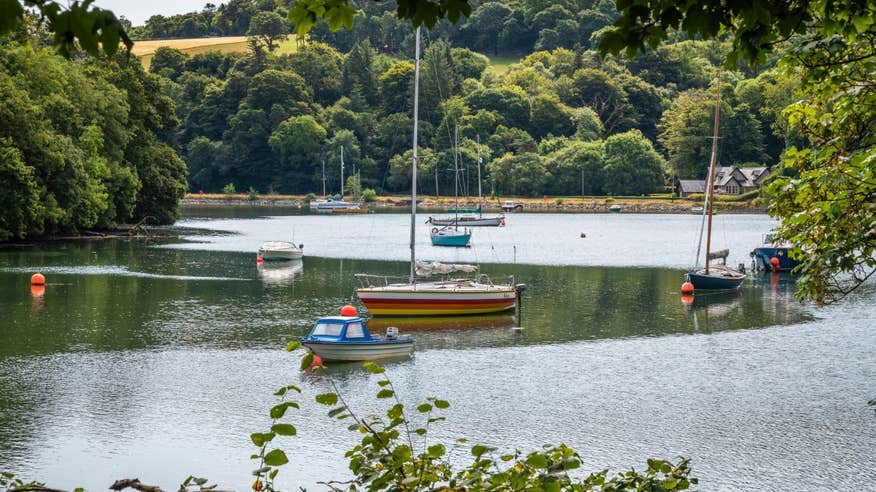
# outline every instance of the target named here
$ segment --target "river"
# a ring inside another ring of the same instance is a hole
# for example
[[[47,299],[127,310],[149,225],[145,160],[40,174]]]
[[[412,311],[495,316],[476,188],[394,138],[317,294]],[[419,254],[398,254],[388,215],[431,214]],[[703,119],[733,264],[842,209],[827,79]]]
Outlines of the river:
[[[447,250],[429,246],[426,216],[418,218],[418,257],[476,263],[493,276],[511,275],[528,286],[519,315],[392,321],[417,339],[414,357],[385,364],[402,401],[413,407],[431,395],[451,401],[451,407],[432,437],[449,444],[459,437],[509,450],[531,451],[546,443],[566,443],[580,452],[586,470],[643,468],[647,457],[689,457],[702,490],[862,490],[876,483],[876,414],[866,402],[876,396],[876,287],[868,284],[840,304],[820,309],[795,301],[793,277],[754,274],[738,292],[697,296],[692,304],[682,304],[678,291],[684,270],[694,259],[700,218],[692,215],[540,214],[510,215],[505,228],[475,229],[472,248]],[[277,479],[285,490],[348,476],[342,454],[356,443],[346,424],[328,418],[312,397],[330,389],[325,377],[304,376],[296,370],[300,353],[281,350],[287,341],[305,334],[313,320],[354,300],[355,273],[403,274],[407,273],[409,215],[317,216],[281,209],[190,207],[174,229],[185,241],[167,239],[52,242],[0,252],[0,469],[62,488],[104,489],[118,478],[136,478],[171,490],[189,475],[205,476],[222,488],[247,489],[254,467],[248,434],[268,429],[274,389],[287,383],[300,385],[302,409],[288,413],[300,435],[278,441],[291,459]],[[749,263],[747,254],[774,222],[762,215],[718,215],[714,239],[718,246],[731,248],[731,264]],[[376,383],[357,364],[339,364],[327,370],[354,409],[380,412]],[[304,261],[283,267],[256,267],[255,250],[263,240],[293,238],[306,246]],[[48,277],[45,292],[31,291],[27,278],[38,270]],[[455,449],[450,457],[465,463],[468,450]]]

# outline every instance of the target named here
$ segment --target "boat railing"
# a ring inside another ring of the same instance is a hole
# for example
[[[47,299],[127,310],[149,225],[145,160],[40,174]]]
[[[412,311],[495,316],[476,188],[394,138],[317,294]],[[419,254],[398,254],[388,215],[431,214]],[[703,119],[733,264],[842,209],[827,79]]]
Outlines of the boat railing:
[[[396,283],[404,283],[408,281],[409,277],[407,276],[395,275],[397,276],[389,275],[379,275],[358,273],[354,275],[360,283],[361,287],[366,288],[381,286],[387,286]]]

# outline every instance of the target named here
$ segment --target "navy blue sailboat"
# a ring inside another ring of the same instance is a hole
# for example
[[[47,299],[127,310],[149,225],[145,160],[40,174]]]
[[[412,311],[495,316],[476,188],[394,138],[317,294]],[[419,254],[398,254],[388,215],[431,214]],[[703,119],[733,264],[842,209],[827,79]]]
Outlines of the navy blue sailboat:
[[[714,183],[717,158],[716,154],[717,150],[721,80],[719,68],[711,155],[705,198],[706,204],[704,211],[704,216],[707,220],[708,225],[706,242],[705,265],[703,269],[695,269],[686,275],[686,281],[693,285],[694,291],[701,290],[725,290],[738,288],[746,278],[745,274],[730,268],[726,266],[726,259],[729,254],[729,249],[711,253],[712,210],[712,196],[714,189]],[[721,259],[722,265],[710,265],[710,260]],[[700,232],[700,243],[702,234],[702,226]]]

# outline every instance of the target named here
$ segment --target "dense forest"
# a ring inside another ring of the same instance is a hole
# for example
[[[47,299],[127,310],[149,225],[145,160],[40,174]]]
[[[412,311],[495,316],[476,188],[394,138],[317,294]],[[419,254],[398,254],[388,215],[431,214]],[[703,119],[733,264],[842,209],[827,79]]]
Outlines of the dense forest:
[[[674,39],[638,58],[601,57],[592,49],[601,29],[618,16],[611,2],[580,1],[559,2],[481,2],[457,27],[444,20],[425,34],[421,79],[421,185],[423,192],[445,194],[454,188],[454,157],[458,156],[465,188],[474,189],[476,155],[482,157],[485,190],[508,195],[638,195],[665,191],[672,178],[703,178],[708,161],[716,71],[729,48],[727,42]],[[167,139],[188,164],[191,190],[217,191],[232,182],[238,190],[252,188],[261,192],[304,193],[322,190],[322,162],[327,163],[329,191],[339,191],[339,152],[343,145],[346,163],[360,173],[362,186],[397,194],[409,189],[413,67],[413,32],[408,22],[395,18],[395,4],[367,2],[352,30],[331,31],[319,24],[293,54],[274,55],[267,42],[258,42],[262,28],[239,27],[247,20],[270,15],[285,19],[285,9],[271,2],[234,1],[217,8],[209,5],[201,12],[171,17],[154,17],[132,31],[138,37],[249,33],[253,38],[248,53],[202,53],[191,56],[166,47],[158,50],[149,69],[162,77],[164,92],[174,99],[181,124]],[[756,73],[745,69],[723,74],[720,157],[723,164],[760,166],[774,164],[793,137],[780,112],[790,101],[796,81],[766,67]],[[484,53],[518,57],[507,71],[495,70]],[[194,24],[199,31],[183,31]],[[453,144],[458,130],[458,152]]]
[[[20,35],[0,39],[0,102],[0,241],[18,238],[72,233],[146,219],[151,223],[169,223],[176,220],[179,200],[186,190],[186,166],[175,151],[158,137],[178,126],[173,100],[162,94],[160,78],[144,71],[140,64],[122,56],[101,60],[85,58],[72,62],[58,56],[52,49],[36,46],[29,41],[20,42]]]
[[[287,19],[286,5],[268,1],[235,0],[194,13],[170,17],[155,16],[129,32],[138,38],[219,34],[249,34],[249,50],[243,53],[208,52],[191,55],[169,48],[158,49],[147,72],[125,56],[65,60],[45,48],[51,41],[36,28],[4,37],[0,49],[0,91],[5,102],[0,127],[4,182],[17,191],[3,195],[0,240],[79,231],[149,218],[157,223],[173,222],[183,191],[219,191],[231,183],[238,190],[285,193],[322,192],[324,164],[328,192],[340,191],[339,159],[342,147],[348,171],[355,169],[360,186],[391,194],[409,191],[413,79],[413,32],[408,21],[395,18],[395,4],[368,2],[352,30],[332,31],[318,25],[307,38],[297,38],[295,53],[279,55],[272,49],[293,27]],[[617,16],[610,3],[582,0],[562,3],[492,2],[477,4],[470,17],[455,26],[444,20],[424,34],[420,97],[420,186],[423,193],[452,194],[457,175],[465,192],[476,193],[476,162],[481,157],[484,192],[506,195],[636,195],[665,192],[674,178],[703,178],[708,161],[716,71],[729,47],[728,42],[691,40],[678,36],[637,58],[600,57],[592,48],[601,28]],[[756,72],[746,69],[723,73],[720,156],[722,164],[772,165],[795,138],[782,114],[798,81],[769,66]],[[498,53],[517,62],[498,68],[487,56]]]

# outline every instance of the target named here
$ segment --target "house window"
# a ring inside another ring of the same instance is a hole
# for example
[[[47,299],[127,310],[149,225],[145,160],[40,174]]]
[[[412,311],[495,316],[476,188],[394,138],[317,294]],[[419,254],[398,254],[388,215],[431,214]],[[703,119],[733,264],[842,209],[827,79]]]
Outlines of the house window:
[[[726,188],[726,192],[729,194],[739,194],[739,187],[735,185],[728,185]]]

